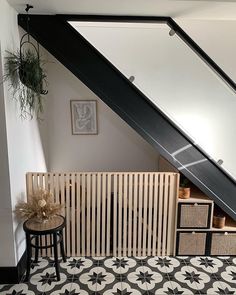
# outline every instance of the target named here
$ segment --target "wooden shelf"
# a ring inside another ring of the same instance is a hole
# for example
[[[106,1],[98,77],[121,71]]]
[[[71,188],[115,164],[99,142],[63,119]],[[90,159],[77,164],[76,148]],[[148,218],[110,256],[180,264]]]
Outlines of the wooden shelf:
[[[233,220],[227,216],[226,218],[226,222],[225,227],[221,228],[221,229],[213,227],[212,226],[211,231],[220,231],[225,232],[230,231],[228,232],[233,231],[235,231],[236,233],[236,221]]]
[[[213,203],[213,200],[209,199],[209,197],[205,195],[205,194],[195,187],[191,187],[191,193],[190,198],[186,199],[182,199],[178,198],[178,202],[181,203]]]

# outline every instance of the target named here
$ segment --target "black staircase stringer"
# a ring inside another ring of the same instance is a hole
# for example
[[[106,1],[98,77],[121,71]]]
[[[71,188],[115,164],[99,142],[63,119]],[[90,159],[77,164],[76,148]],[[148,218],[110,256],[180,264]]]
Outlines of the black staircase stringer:
[[[173,165],[177,168],[196,185],[209,196],[224,210],[233,218],[236,219],[236,204],[235,200],[236,192],[236,183],[226,174],[200,150],[192,144],[191,140],[180,130],[141,92],[123,75],[74,29],[68,23],[57,16],[41,15],[30,15],[30,33],[35,39],[88,87],[113,110],[151,144]],[[18,22],[23,29],[27,29],[27,15],[19,15]]]

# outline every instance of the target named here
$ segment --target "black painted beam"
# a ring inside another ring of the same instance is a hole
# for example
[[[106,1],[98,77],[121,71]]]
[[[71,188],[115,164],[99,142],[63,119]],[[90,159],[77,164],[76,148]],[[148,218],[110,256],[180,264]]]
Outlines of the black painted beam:
[[[196,185],[209,196],[224,210],[236,220],[236,204],[235,200],[236,192],[236,186],[234,181],[202,152],[198,147],[194,146],[189,138],[181,131],[142,93],[121,73],[107,60],[73,28],[62,18],[57,16],[33,15],[30,18],[30,29],[31,35],[77,77],[107,104],[113,110],[151,144],[170,162],[184,174]],[[27,15],[19,15],[19,23],[25,31],[27,27]]]

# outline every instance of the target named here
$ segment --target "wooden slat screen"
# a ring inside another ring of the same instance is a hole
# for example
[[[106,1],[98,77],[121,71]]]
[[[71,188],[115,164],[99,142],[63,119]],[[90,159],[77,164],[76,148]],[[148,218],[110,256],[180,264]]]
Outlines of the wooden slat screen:
[[[126,173],[86,172],[77,172],[75,173],[27,173],[26,181],[27,183],[27,193],[28,199],[35,190],[42,188],[49,190],[53,193],[55,202],[63,204],[62,214],[66,217],[67,222],[64,234],[65,248],[68,256],[119,256],[174,255],[174,244],[176,213],[177,191],[179,179],[179,175],[175,173],[153,173],[130,172]],[[50,249],[42,251],[41,255],[51,255]],[[46,239],[42,239],[41,243],[49,243],[50,237]]]

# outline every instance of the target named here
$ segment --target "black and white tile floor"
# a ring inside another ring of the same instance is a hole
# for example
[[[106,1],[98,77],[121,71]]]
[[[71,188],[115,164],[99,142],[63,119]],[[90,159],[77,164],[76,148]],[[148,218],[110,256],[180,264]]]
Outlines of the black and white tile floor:
[[[86,257],[72,257],[67,259],[66,263],[60,262],[61,272],[61,280],[57,281],[55,275],[55,269],[52,261],[47,258],[40,259],[39,263],[32,263],[30,280],[27,284],[23,282],[16,285],[0,285],[0,295],[46,295],[50,294],[54,295],[58,294],[84,295],[91,294],[98,295],[102,294],[107,295],[134,295],[147,294],[151,295],[158,294],[170,294],[177,295],[181,294],[185,295],[194,294],[236,294],[236,257],[135,257],[130,258],[126,257],[121,258],[113,257],[100,258]]]

